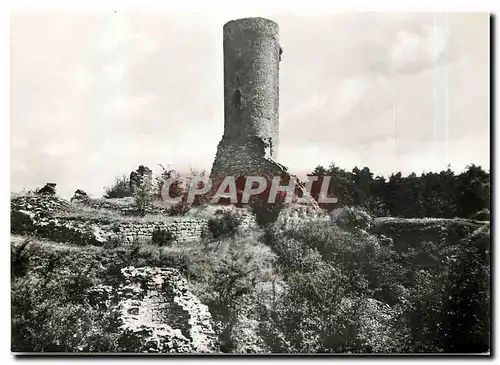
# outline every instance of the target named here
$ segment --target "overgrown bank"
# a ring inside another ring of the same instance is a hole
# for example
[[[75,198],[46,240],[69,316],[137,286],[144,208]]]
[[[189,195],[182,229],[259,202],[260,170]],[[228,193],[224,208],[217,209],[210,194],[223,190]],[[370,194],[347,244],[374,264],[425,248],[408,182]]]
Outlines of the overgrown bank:
[[[352,208],[344,208],[335,212],[332,222],[320,222],[281,229],[270,227],[266,230],[235,234],[231,225],[218,226],[218,239],[165,246],[145,243],[114,248],[80,247],[14,237],[12,247],[13,351],[90,351],[105,352],[128,351],[120,345],[120,333],[113,313],[95,306],[90,299],[91,288],[101,285],[112,285],[124,267],[176,267],[188,281],[190,288],[210,310],[220,352],[353,352],[483,352],[489,350],[489,276],[490,239],[489,224],[466,220],[409,220],[373,221],[370,216]]]

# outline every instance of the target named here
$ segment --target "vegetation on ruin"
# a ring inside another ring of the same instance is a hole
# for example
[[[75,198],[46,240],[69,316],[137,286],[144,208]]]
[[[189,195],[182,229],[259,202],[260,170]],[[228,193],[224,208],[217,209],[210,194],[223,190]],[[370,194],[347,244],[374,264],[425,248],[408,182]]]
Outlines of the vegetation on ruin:
[[[281,230],[271,227],[255,232],[220,235],[218,239],[180,244],[156,242],[110,247],[78,247],[31,238],[13,237],[12,249],[13,346],[16,351],[126,351],[117,347],[118,332],[110,315],[90,305],[86,290],[91,286],[114,280],[120,269],[128,265],[173,267],[181,270],[196,295],[211,309],[222,352],[483,352],[489,350],[490,276],[489,265],[490,239],[489,224],[460,219],[435,220],[375,220],[359,209],[344,208],[336,211],[334,221],[313,223]]]
[[[114,183],[110,186],[105,188],[105,192],[104,197],[109,199],[130,197],[134,194],[130,191],[129,182],[129,178],[125,175],[116,178]]]
[[[378,217],[387,217],[385,216],[412,218],[434,217],[439,218],[451,218],[460,217],[488,221],[490,217],[491,199],[490,173],[473,164],[468,166],[463,172],[456,174],[449,168],[440,172],[423,173],[419,176],[414,173],[404,176],[399,172],[388,177],[374,175],[368,167],[361,168],[356,167],[349,171],[341,168],[332,163],[328,168],[319,165],[309,175],[318,177],[318,181],[312,185],[311,196],[317,201],[323,177],[330,176],[329,194],[339,199],[337,204],[319,205],[325,209],[330,210],[345,206],[359,206]],[[183,215],[189,210],[186,201],[187,189],[182,184],[180,175],[172,168],[167,169],[163,168],[163,172],[155,178],[154,196],[159,196],[164,182],[169,179],[179,179],[170,188],[170,196],[184,198],[172,211],[172,215]],[[261,197],[260,201],[251,205],[258,218],[266,223],[276,218],[282,204],[276,204],[268,206],[264,203],[267,197]],[[124,176],[116,179],[116,184],[106,191],[115,191],[128,190],[128,179]],[[136,198],[142,207],[156,203],[141,196]],[[208,202],[204,196],[197,196],[194,206]],[[194,176],[205,176],[204,172],[193,172]],[[241,186],[237,196],[241,199]],[[301,196],[299,191],[296,195]],[[244,182],[239,184],[244,186]]]
[[[120,352],[128,349],[120,347],[120,332],[114,315],[92,302],[88,292],[91,287],[116,281],[122,268],[129,265],[178,268],[189,282],[190,288],[210,310],[221,351],[244,353],[358,353],[487,352],[490,348],[490,254],[491,250],[489,217],[490,201],[489,173],[473,165],[461,174],[446,171],[403,177],[399,173],[386,179],[372,176],[368,168],[347,172],[332,166],[328,169],[316,168],[314,175],[330,174],[340,205],[329,212],[331,219],[284,227],[277,224],[268,224],[252,231],[239,231],[234,206],[215,207],[195,206],[182,201],[162,214],[125,215],[116,210],[71,203],[55,215],[82,220],[99,220],[139,222],[175,219],[179,215],[208,218],[209,232],[196,241],[177,243],[169,232],[156,229],[150,242],[127,244],[119,239],[101,246],[78,246],[73,242],[57,243],[30,236],[11,236],[12,311],[12,351]],[[137,196],[126,199],[101,199],[104,203],[136,207]],[[154,206],[154,188],[145,205]],[[180,183],[175,189],[182,194]],[[129,185],[122,180],[118,186]]]

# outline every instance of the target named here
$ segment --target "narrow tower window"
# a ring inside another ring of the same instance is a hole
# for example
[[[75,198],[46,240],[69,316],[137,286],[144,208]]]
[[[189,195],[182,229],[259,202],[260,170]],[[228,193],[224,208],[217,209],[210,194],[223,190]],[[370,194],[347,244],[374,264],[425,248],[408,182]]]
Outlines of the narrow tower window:
[[[239,89],[237,89],[234,94],[233,97],[233,107],[235,110],[239,110],[241,107],[241,93]]]

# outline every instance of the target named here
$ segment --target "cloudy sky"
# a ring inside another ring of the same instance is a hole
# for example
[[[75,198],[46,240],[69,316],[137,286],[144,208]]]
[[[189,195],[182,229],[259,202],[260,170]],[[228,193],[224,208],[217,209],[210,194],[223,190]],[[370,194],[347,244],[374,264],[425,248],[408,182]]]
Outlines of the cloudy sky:
[[[142,163],[156,170],[159,163],[184,171],[210,169],[223,129],[223,84],[222,25],[235,18],[258,15],[275,20],[280,26],[280,42],[284,50],[280,75],[280,132],[279,161],[296,174],[308,173],[318,164],[328,165],[332,162],[346,169],[367,166],[375,173],[386,176],[397,170],[404,173],[442,170],[449,164],[458,172],[471,162],[489,169],[489,14],[314,13],[272,12],[247,13],[212,11],[58,11],[16,12],[11,14],[11,190],[31,189],[55,181],[62,196],[70,196],[79,187],[98,197],[117,175],[127,174]]]

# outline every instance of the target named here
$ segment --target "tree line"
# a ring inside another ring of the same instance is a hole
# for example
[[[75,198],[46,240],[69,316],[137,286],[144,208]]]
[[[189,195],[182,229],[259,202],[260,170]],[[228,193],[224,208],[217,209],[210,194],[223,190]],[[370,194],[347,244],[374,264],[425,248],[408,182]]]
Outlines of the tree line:
[[[459,174],[455,174],[449,167],[441,172],[431,172],[423,173],[419,176],[414,173],[404,177],[400,172],[391,174],[388,178],[381,176],[374,176],[368,167],[359,168],[355,167],[350,171],[344,170],[332,163],[328,168],[318,165],[308,176],[319,176],[319,180],[312,185],[311,194],[314,198],[318,198],[323,176],[331,176],[329,194],[338,198],[338,204],[325,206],[326,210],[344,206],[360,206],[377,216],[387,216],[417,218],[424,217],[449,218],[457,217],[489,220],[489,213],[491,206],[490,173],[479,166],[472,164]]]
[[[318,176],[318,181],[313,183],[310,192],[312,197],[318,201],[324,177],[329,176],[330,180],[328,191],[328,196],[337,198],[338,202],[334,204],[319,204],[323,209],[330,210],[345,206],[357,206],[363,208],[374,216],[386,216],[416,218],[428,217],[443,218],[452,218],[457,217],[484,220],[489,220],[491,205],[490,172],[474,164],[468,165],[463,172],[457,174],[449,168],[439,172],[431,172],[423,173],[419,176],[414,173],[404,177],[401,172],[391,174],[388,178],[381,176],[375,176],[368,167],[359,168],[355,167],[350,171],[341,168],[332,163],[328,168],[318,165],[308,176]],[[186,195],[187,191],[183,188],[180,175],[174,169],[165,169],[162,165],[163,170],[162,174],[156,177],[156,184],[151,181],[147,184],[147,193],[160,196],[164,181],[174,177],[178,178],[179,182],[170,186],[169,191],[170,196],[174,197]],[[105,198],[119,198],[133,195],[129,188],[129,179],[125,175],[118,178],[113,186],[106,188]],[[244,188],[246,178],[241,181],[238,177],[236,183],[239,198]],[[302,194],[301,189],[296,189],[295,196],[299,198]],[[288,185],[286,181],[279,185]],[[205,174],[197,172],[196,176]],[[267,200],[265,192],[263,200]],[[305,187],[305,181],[300,184]]]

